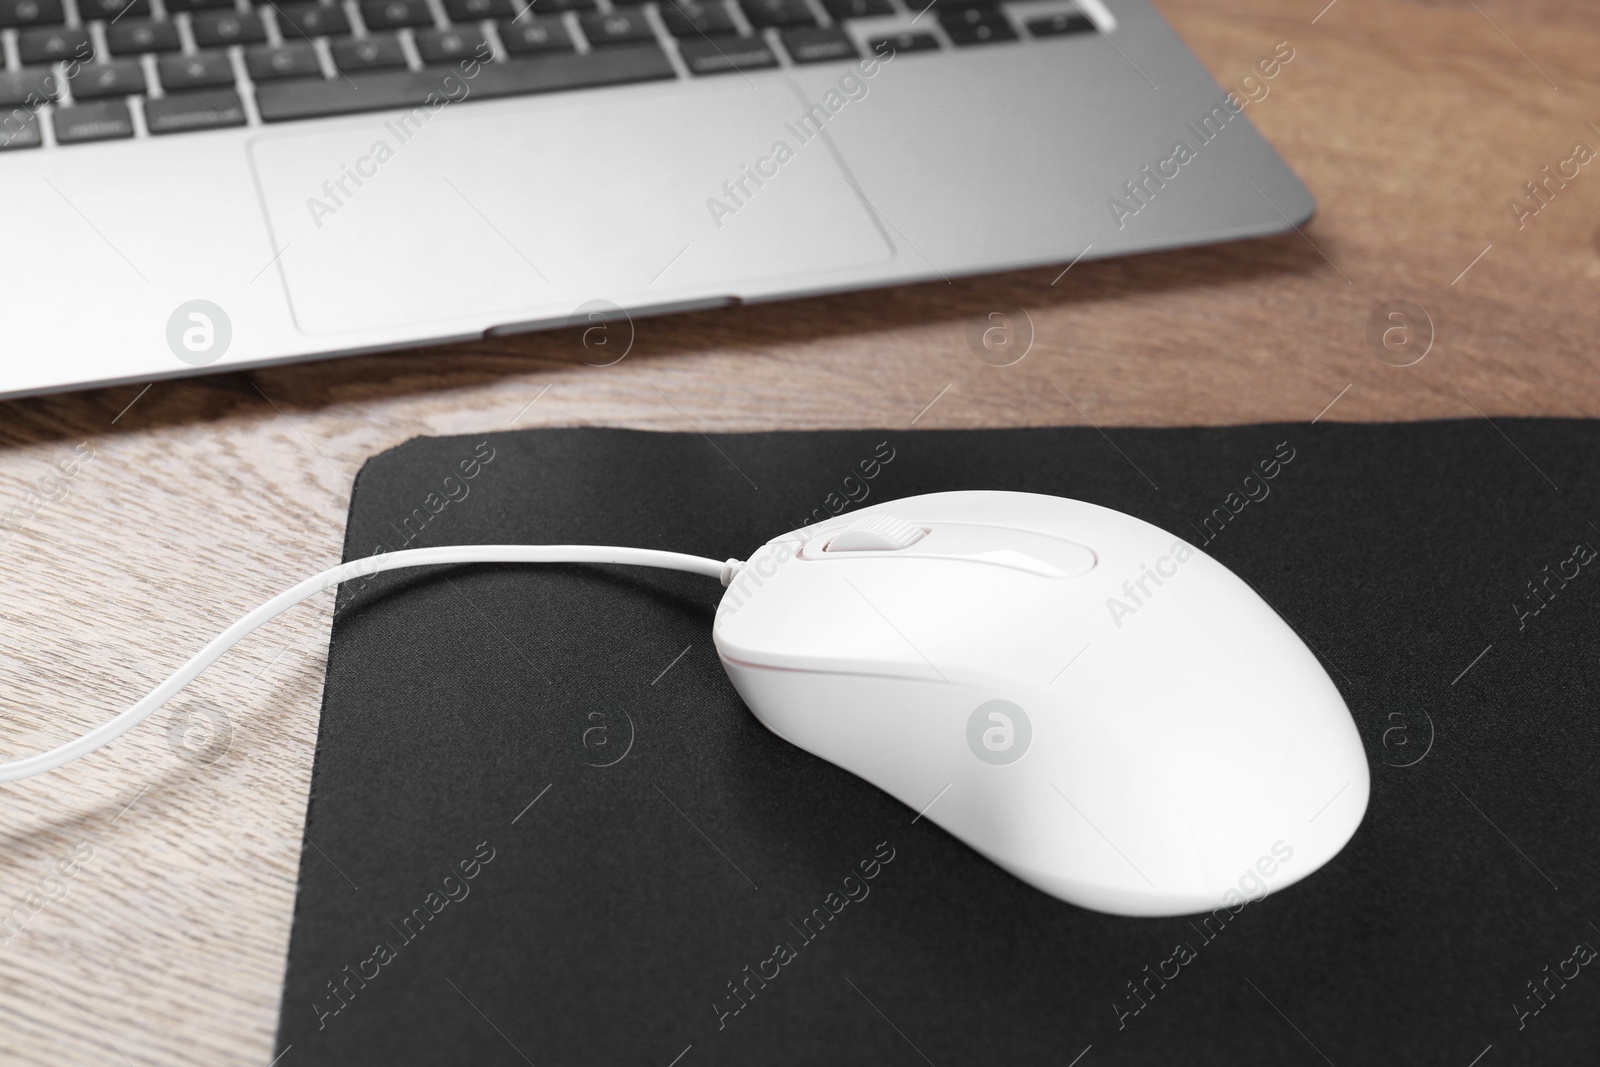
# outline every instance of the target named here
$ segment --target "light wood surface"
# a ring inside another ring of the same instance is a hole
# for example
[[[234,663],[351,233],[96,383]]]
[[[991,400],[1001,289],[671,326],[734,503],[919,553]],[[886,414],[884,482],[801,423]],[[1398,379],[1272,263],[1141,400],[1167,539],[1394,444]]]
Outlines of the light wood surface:
[[[618,366],[591,368],[573,332],[0,404],[0,506],[35,511],[0,549],[0,753],[33,753],[104,721],[244,611],[304,575],[337,562],[352,478],[365,458],[410,437],[547,425],[608,424],[667,430],[1048,424],[1155,425],[1314,419],[1379,420],[1510,414],[1600,416],[1594,365],[1600,259],[1600,161],[1587,168],[1520,230],[1506,202],[1581,141],[1600,149],[1600,12],[1580,0],[1416,0],[1158,0],[1163,12],[1225,85],[1286,39],[1297,54],[1248,113],[1320,198],[1321,213],[1301,236],[1104,262],[979,279],[637,322],[634,349]],[[229,750],[210,765],[178,757],[168,709],[106,751],[57,773],[0,789],[0,920],[20,906],[27,922],[0,947],[0,1061],[7,1063],[268,1064],[277,1020],[332,600],[326,595],[255,634],[175,702],[179,710],[223,709],[233,728]],[[1404,369],[1379,362],[1364,337],[1373,307],[1400,298],[1424,307],[1438,335],[1425,360]],[[968,322],[1011,304],[1028,310],[1037,338],[1023,361],[1002,369],[977,361],[965,342]],[[94,452],[42,507],[26,495],[83,441]]]

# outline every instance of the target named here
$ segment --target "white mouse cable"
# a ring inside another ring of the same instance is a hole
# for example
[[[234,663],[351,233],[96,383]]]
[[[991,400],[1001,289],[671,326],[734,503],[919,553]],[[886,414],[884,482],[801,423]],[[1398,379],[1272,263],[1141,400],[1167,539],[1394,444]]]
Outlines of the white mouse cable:
[[[684,571],[716,578],[726,587],[744,564],[737,560],[718,561],[710,558],[665,551],[626,547],[562,545],[478,545],[410,549],[375,555],[336,566],[303,581],[254,609],[222,632],[142,699],[109,721],[74,740],[44,753],[0,764],[0,782],[15,781],[58,768],[105,745],[144,720],[247,635],[291,607],[349,579],[395,569],[430,565],[476,563],[612,563]]]

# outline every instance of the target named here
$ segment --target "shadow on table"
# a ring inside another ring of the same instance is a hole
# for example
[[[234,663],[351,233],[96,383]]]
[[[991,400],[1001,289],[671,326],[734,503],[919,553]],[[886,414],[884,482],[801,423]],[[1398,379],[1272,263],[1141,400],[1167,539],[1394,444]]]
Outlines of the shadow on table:
[[[1255,240],[1079,263],[1064,275],[1066,263],[1025,270],[762,304],[738,306],[637,320],[628,361],[633,365],[724,346],[753,350],[893,331],[970,318],[1010,304],[1034,311],[1226,286],[1270,276],[1327,270],[1326,261],[1299,233]],[[241,417],[273,418],[278,413],[261,401],[265,395],[283,409],[306,412],[342,403],[391,400],[433,392],[466,389],[543,369],[591,372],[599,361],[583,344],[583,330],[570,328],[160,381],[147,396],[139,384],[0,402],[0,450],[77,436],[85,426],[110,426],[112,433]]]

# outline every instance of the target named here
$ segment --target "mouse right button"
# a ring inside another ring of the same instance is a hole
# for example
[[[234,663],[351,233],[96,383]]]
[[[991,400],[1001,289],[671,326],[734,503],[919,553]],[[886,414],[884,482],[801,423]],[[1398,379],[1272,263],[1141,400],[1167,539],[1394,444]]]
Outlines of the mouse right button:
[[[1003,530],[976,524],[947,523],[932,525],[928,536],[910,550],[911,555],[991,564],[1021,570],[1054,579],[1080,576],[1092,570],[1098,561],[1095,553],[1083,545],[1057,537],[1032,531],[1011,529]]]

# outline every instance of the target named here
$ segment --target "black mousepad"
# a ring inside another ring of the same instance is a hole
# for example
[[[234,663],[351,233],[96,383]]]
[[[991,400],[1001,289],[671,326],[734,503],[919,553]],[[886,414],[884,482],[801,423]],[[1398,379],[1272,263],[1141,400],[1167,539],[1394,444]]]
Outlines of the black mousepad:
[[[878,789],[768,733],[745,708],[716,661],[710,626],[722,589],[707,577],[629,567],[476,565],[388,573],[346,584],[338,594],[278,1039],[283,1064],[959,1065],[1474,1064],[1594,1063],[1600,1046],[1600,675],[1595,636],[1600,617],[1600,430],[1594,422],[1482,419],[1409,425],[1293,425],[1163,430],[1068,428],[700,435],[575,428],[413,441],[367,462],[355,485],[345,556],[454,543],[613,543],[740,559],[775,534],[861,505],[949,489],[1004,489],[1078,497],[1146,519],[1202,547],[1254,586],[1315,650],[1351,708],[1372,767],[1370,810],[1350,845],[1318,873],[1265,899],[1206,916],[1134,920],[1091,913],[1029,888]],[[1248,690],[1253,664],[1238,663],[1237,687]]]

